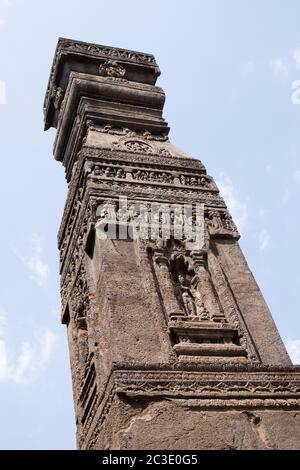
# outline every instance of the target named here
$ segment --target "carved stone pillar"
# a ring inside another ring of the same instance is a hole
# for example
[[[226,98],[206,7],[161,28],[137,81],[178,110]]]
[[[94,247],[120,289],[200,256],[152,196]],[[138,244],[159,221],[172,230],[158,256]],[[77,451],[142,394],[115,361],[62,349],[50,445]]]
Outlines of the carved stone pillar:
[[[200,161],[187,155],[171,143],[168,137],[169,128],[162,115],[165,98],[163,90],[155,85],[160,71],[153,55],[59,38],[44,103],[45,128],[54,127],[57,131],[53,156],[64,165],[69,190],[58,237],[59,244],[62,305],[62,322],[67,325],[76,414],[78,449],[297,449],[300,441],[300,372],[291,363],[268,309],[238,245],[239,234],[214,181]],[[206,252],[194,250],[190,235],[176,236],[175,221],[180,225],[185,209],[192,206],[189,220],[191,227],[198,208],[202,208]],[[143,221],[139,229],[132,231],[139,216]],[[137,239],[130,236],[131,231],[144,236]],[[179,73],[175,80],[185,79]],[[165,238],[162,246],[158,236]],[[163,208],[160,213],[152,208]]]
[[[176,299],[174,292],[174,286],[171,279],[170,272],[170,264],[168,259],[163,252],[156,250],[153,256],[155,271],[166,312],[167,316],[167,320],[172,320],[184,317],[184,312],[180,308]]]
[[[196,274],[192,282],[195,293],[199,298],[199,300],[203,305],[209,319],[213,321],[226,321],[222,308],[217,295],[216,290],[213,285],[208,268],[207,261],[207,253],[203,250],[196,252],[192,252],[191,256],[192,258],[195,271]]]

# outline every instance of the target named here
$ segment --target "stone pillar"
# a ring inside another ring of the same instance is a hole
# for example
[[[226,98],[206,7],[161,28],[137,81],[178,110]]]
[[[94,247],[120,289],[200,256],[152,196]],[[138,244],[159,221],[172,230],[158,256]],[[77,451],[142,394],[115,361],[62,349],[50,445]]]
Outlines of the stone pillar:
[[[245,261],[238,244],[239,234],[212,177],[208,175],[203,164],[172,145],[168,138],[169,128],[162,115],[165,94],[156,84],[160,71],[153,55],[60,38],[55,53],[44,105],[45,128],[54,127],[57,131],[54,147],[54,157],[64,165],[69,189],[58,238],[59,243],[62,305],[62,322],[67,325],[76,414],[78,449],[294,449],[300,446],[300,369],[292,365],[259,289]],[[206,251],[193,251],[188,235],[176,240],[174,226],[167,227],[187,205],[196,208],[198,204],[205,208],[202,221],[205,226]],[[143,239],[133,239],[124,227],[128,221],[134,226],[135,216],[148,219],[152,204],[163,206],[164,215],[154,215],[156,227],[148,241],[143,226]],[[166,236],[164,240],[152,239],[155,233]],[[176,208],[168,215],[168,206]],[[125,199],[130,207],[127,214]]]
[[[158,281],[158,286],[160,290],[167,316],[167,320],[172,320],[184,317],[184,312],[179,306],[175,296],[173,283],[170,274],[170,264],[168,259],[163,253],[156,250],[153,257],[155,269],[156,276]]]

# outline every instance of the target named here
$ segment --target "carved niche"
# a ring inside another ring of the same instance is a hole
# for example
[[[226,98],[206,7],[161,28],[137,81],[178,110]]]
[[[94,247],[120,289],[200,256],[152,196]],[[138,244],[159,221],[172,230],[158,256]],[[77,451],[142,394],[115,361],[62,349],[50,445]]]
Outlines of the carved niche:
[[[161,296],[168,310],[168,306],[175,303],[170,301],[170,285],[173,285],[173,293],[179,308],[175,311],[167,311],[169,328],[174,345],[174,349],[178,356],[227,357],[236,357],[243,360],[248,356],[248,352],[240,340],[240,332],[236,325],[232,325],[222,307],[222,303],[213,282],[208,264],[207,251],[203,249],[191,252],[184,241],[171,239],[157,244],[153,251],[153,257],[156,274]]]

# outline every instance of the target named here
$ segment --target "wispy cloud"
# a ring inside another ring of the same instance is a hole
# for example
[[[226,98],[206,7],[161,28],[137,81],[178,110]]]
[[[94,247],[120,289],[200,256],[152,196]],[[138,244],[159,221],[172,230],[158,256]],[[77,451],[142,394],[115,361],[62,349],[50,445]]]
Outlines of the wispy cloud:
[[[0,305],[0,337],[5,334],[5,330],[6,324],[7,314],[5,310]]]
[[[40,235],[34,234],[31,239],[32,247],[32,253],[28,256],[22,257],[22,260],[26,267],[28,271],[29,278],[35,282],[41,287],[44,287],[47,283],[49,272],[49,267],[43,259],[43,252],[42,239]]]
[[[264,229],[260,232],[259,237],[259,250],[260,252],[264,252],[267,248],[268,247],[271,240],[271,238],[267,230]]]
[[[282,75],[287,76],[289,72],[289,66],[286,60],[282,58],[278,57],[279,58],[271,59],[270,62],[270,66],[272,70],[275,75]]]
[[[294,62],[296,69],[300,69],[300,43],[295,50],[293,52],[293,56]]]
[[[245,227],[247,223],[248,217],[248,208],[247,203],[241,200],[237,194],[229,177],[222,172],[217,182],[221,195],[224,199],[227,206],[240,232],[242,232]]]
[[[47,328],[38,329],[34,331],[31,340],[22,341],[19,345],[19,352],[15,353],[16,348],[8,346],[5,331],[2,327],[0,333],[0,381],[5,382],[13,382],[23,384],[31,382],[37,378],[48,367],[57,339],[57,338],[51,330]],[[0,309],[0,325],[7,323],[7,313],[2,309]]]
[[[285,344],[286,347],[291,359],[294,364],[300,364],[300,339],[288,339]]]
[[[297,170],[295,173],[295,178],[300,184],[300,170]]]
[[[269,60],[269,64],[274,74],[277,75],[288,76],[291,71],[295,69],[300,71],[300,43],[295,49],[287,53],[285,57],[276,57]]]

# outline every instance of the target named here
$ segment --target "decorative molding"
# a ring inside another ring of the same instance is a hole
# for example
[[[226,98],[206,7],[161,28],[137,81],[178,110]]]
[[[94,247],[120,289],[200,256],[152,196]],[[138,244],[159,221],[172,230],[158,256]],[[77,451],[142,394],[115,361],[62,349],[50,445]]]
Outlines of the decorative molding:
[[[91,176],[111,178],[126,178],[131,181],[133,180],[141,182],[160,183],[181,187],[183,184],[179,177],[178,172],[160,171],[156,168],[150,166],[149,170],[141,168],[140,166],[136,169],[129,166],[121,165],[123,166],[116,166],[113,164],[98,162],[100,163],[90,164],[87,167],[90,174],[89,177]],[[203,176],[197,179],[205,182],[202,187],[200,182],[199,185],[204,191],[208,190],[218,193],[218,191],[212,179],[206,176]],[[185,186],[187,190],[191,190],[191,185]],[[197,185],[196,183],[192,190],[196,190]],[[227,232],[229,232],[229,228],[226,228]]]
[[[271,395],[280,398],[279,394],[289,395],[293,395],[300,400],[300,373],[294,373],[250,372],[224,372],[222,373],[210,372],[166,371],[160,371],[156,370],[144,371],[120,370],[114,372],[116,388],[118,393],[136,392],[141,393],[159,394],[165,396],[183,393],[191,394],[195,397],[200,396],[216,396],[225,394],[228,398],[233,397],[237,394],[242,398],[249,395],[258,397],[263,395],[267,397]]]
[[[105,57],[109,59],[120,59],[136,63],[141,63],[141,64],[157,66],[154,56],[151,54],[141,53],[125,49],[118,48],[99,45],[77,41],[70,40],[62,38],[59,41],[59,50],[66,50],[86,55],[97,55],[97,57]]]
[[[226,206],[224,201],[217,192],[201,191],[197,188],[183,188],[168,186],[163,187],[157,183],[147,184],[138,184],[138,182],[103,180],[100,185],[97,185],[99,192],[107,189],[116,193],[116,195],[128,192],[132,194],[135,193],[142,197],[148,194],[152,196],[153,201],[158,200],[158,196],[166,197],[166,203],[168,203],[167,197],[174,196],[174,202],[185,203],[203,203],[209,206],[215,206],[226,209]],[[152,185],[156,184],[155,193]],[[184,197],[188,197],[187,201],[182,200]]]
[[[127,162],[134,164],[145,164],[151,166],[168,167],[170,168],[192,172],[197,171],[202,173],[200,174],[206,174],[205,167],[200,160],[184,157],[172,156],[172,158],[156,155],[151,155],[151,159],[148,158],[141,154],[127,153],[123,153],[119,151],[115,151],[111,153],[94,146],[89,146],[85,145],[80,152],[83,157],[99,159],[107,159],[111,161]]]
[[[186,369],[178,371],[168,370],[129,370],[124,363],[124,370],[114,370],[108,382],[104,393],[95,399],[84,426],[81,430],[79,444],[79,449],[94,449],[109,413],[113,402],[117,396],[125,396],[129,398],[166,399],[176,400],[179,406],[183,403],[185,407],[207,410],[241,409],[245,410],[252,409],[279,410],[283,409],[300,410],[300,373],[264,372],[190,372]],[[242,370],[244,366],[236,366]]]

